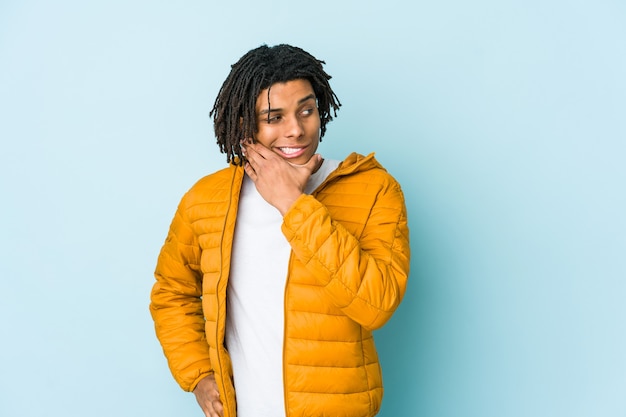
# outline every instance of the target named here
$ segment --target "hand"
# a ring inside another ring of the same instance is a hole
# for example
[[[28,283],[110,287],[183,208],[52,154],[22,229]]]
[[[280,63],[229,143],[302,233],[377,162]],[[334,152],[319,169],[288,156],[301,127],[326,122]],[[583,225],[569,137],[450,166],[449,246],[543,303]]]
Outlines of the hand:
[[[241,144],[244,148],[247,162],[243,167],[254,183],[258,191],[267,202],[278,209],[283,216],[303,192],[308,180],[311,175],[319,166],[322,160],[321,155],[317,154],[313,155],[307,163],[303,165],[292,164],[261,144],[245,142]]]
[[[195,395],[197,401],[204,413],[206,417],[223,417],[223,405],[220,400],[220,396],[214,375],[210,375],[200,380],[193,392]]]

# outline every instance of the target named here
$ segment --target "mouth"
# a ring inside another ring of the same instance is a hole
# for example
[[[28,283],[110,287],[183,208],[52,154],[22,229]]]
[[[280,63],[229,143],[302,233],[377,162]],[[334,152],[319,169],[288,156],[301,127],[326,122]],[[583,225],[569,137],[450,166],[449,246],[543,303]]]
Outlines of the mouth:
[[[283,157],[287,159],[295,158],[298,157],[304,153],[306,149],[305,147],[278,147],[274,148],[279,151],[277,152]]]

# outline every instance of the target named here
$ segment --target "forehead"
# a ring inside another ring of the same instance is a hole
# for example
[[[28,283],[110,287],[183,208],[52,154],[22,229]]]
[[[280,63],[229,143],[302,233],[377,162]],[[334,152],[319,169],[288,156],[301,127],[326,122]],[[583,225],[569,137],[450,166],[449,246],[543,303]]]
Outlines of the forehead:
[[[258,96],[257,95],[256,106],[257,110],[262,109],[266,109],[271,106],[273,108],[287,106],[293,104],[298,104],[299,101],[312,94],[314,95],[314,91],[310,82],[305,79],[296,79],[291,81],[274,83],[268,88],[261,90]]]

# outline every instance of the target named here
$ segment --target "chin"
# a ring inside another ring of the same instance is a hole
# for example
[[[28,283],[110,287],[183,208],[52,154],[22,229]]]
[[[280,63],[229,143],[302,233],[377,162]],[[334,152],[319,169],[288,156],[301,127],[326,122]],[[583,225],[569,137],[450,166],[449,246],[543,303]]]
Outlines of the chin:
[[[293,159],[285,158],[284,159],[288,162],[293,165],[304,165],[309,162],[311,158],[314,155],[308,155],[310,156],[294,158]]]

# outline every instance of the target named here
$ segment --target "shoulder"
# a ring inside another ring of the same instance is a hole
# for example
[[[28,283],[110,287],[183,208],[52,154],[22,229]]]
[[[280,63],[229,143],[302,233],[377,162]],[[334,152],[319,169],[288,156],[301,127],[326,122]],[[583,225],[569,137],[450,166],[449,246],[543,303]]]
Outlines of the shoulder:
[[[327,179],[326,183],[316,194],[317,198],[340,219],[348,221],[361,212],[366,217],[374,208],[387,207],[397,212],[404,209],[405,201],[403,193],[399,184],[391,174],[375,159],[373,154],[366,156],[352,154],[342,162],[339,166]],[[349,213],[347,217],[338,212]]]
[[[199,179],[185,194],[181,200],[179,207],[180,210],[185,211],[192,209],[199,205],[214,204],[218,204],[226,202],[230,200],[234,186],[237,184],[237,180],[243,178],[243,168],[232,165],[227,167]]]

